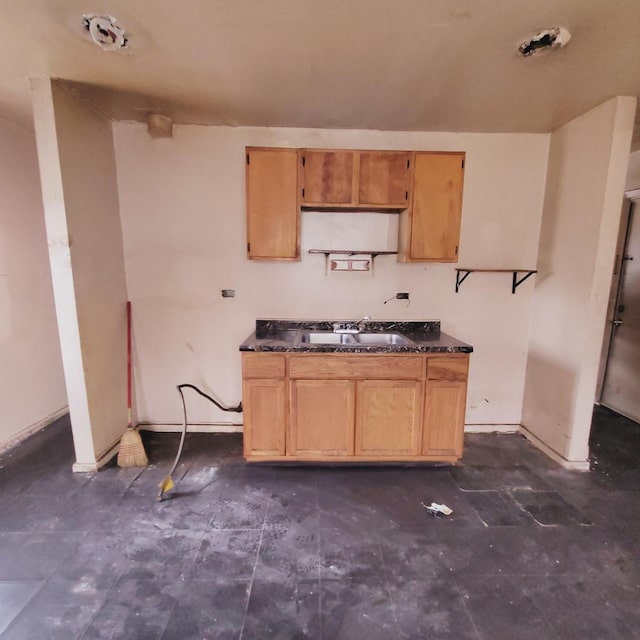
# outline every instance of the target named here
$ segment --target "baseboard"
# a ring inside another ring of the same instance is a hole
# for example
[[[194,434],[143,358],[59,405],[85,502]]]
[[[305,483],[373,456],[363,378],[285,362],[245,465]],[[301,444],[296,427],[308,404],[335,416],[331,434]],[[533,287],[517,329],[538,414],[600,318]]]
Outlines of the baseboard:
[[[464,429],[464,433],[500,433],[509,434],[518,433],[520,429],[520,425],[516,424],[465,424]]]
[[[519,432],[533,445],[564,468],[569,470],[586,471],[590,471],[590,465],[588,460],[582,461],[569,461],[560,454],[546,444],[522,425],[520,425]]]
[[[533,445],[563,467],[570,470],[589,471],[589,461],[568,461],[521,425],[515,424],[465,424],[464,433],[494,433],[509,434],[520,433]],[[188,432],[193,433],[242,433],[242,424],[228,423],[200,423],[188,425]],[[172,423],[140,423],[137,429],[155,432],[164,432],[169,433],[182,431],[182,424]]]
[[[26,427],[13,436],[6,442],[0,445],[0,454],[2,454],[18,445],[23,441],[38,431],[48,426],[68,413],[68,406],[64,406],[64,407],[33,424]]]
[[[515,424],[465,424],[464,429],[465,433],[498,433],[509,434],[518,433],[522,435],[534,446],[567,470],[590,471],[589,461],[569,461],[528,430],[523,425]]]
[[[242,424],[230,423],[201,423],[193,424],[189,423],[187,429],[188,433],[242,433],[243,429]],[[140,430],[155,432],[181,432],[183,428],[183,424],[171,423],[140,423],[137,428]]]
[[[72,466],[72,471],[75,473],[95,473],[112,459],[117,454],[121,437],[118,437],[115,442],[111,445],[102,453],[97,456],[96,462],[92,463],[83,463],[75,462]]]

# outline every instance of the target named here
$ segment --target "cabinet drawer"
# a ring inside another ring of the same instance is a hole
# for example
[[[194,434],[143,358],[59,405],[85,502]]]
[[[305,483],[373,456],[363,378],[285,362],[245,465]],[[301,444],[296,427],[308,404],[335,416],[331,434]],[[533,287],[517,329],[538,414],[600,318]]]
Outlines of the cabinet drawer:
[[[460,381],[463,382],[467,380],[468,368],[468,356],[460,356],[456,357],[432,357],[428,358],[427,367],[427,380],[438,380],[454,382]]]
[[[337,355],[310,355],[290,356],[289,375],[291,379],[392,379],[421,379],[422,375],[424,358],[420,356],[368,355],[360,354],[356,355],[335,354]]]
[[[283,378],[285,375],[285,359],[284,355],[277,354],[257,353],[245,353],[242,358],[243,368],[243,376],[246,378]]]

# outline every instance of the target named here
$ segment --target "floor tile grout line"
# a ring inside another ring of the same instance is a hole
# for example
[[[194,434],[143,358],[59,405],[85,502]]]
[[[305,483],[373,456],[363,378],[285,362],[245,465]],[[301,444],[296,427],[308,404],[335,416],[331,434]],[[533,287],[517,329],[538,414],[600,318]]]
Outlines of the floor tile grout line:
[[[5,632],[8,631],[11,626],[14,622],[24,611],[29,604],[44,588],[47,583],[47,580],[43,580],[34,582],[43,582],[40,586],[16,613],[13,617],[4,628],[5,629],[0,629],[0,636],[4,635]]]
[[[244,614],[240,631],[238,638],[238,640],[242,640],[244,633],[247,615],[248,611],[255,578],[259,556],[263,541],[267,518],[269,513],[272,498],[269,498],[263,519],[263,523],[257,548],[253,570],[248,589],[247,594]]]
[[[468,618],[470,621],[477,639],[478,640],[484,640],[483,636],[477,626],[474,618],[467,604],[465,595],[461,591],[458,581],[454,578],[453,582],[455,590],[458,594]]]
[[[319,633],[319,640],[323,640],[323,600],[322,581],[323,565],[322,542],[322,535],[321,516],[319,494],[319,482],[317,477],[315,480],[315,508],[317,516],[318,536],[318,599]]]
[[[520,587],[522,592],[531,602],[535,608],[539,611],[541,619],[545,627],[551,631],[556,639],[557,640],[562,640],[561,636],[557,633],[556,629],[546,618],[543,612],[543,608],[539,607],[534,596],[524,583]]]
[[[111,592],[115,589],[117,589],[121,578],[124,572],[124,568],[116,575],[118,576],[113,578],[109,588],[105,590],[105,594],[102,600],[94,613],[86,624],[83,628],[79,635],[77,636],[78,640],[82,640],[88,630],[106,603]]]
[[[381,540],[377,540],[377,545],[380,555],[383,573],[385,582],[385,586],[388,594],[394,619],[396,625],[396,629],[399,635],[403,635],[399,622],[397,614],[396,606],[391,590],[388,573],[386,566]]]
[[[190,562],[188,568],[185,568],[185,573],[184,575],[186,579],[191,575],[195,566],[197,558],[203,543],[205,535],[208,530],[197,530],[200,531],[200,535],[198,539],[198,544],[195,550],[193,557]]]
[[[178,601],[185,589],[186,582],[183,578],[180,588],[180,592],[177,594],[169,615],[167,618],[167,621],[160,637],[159,636],[159,640],[163,640],[164,639],[170,624],[172,618],[175,612],[178,605]],[[179,582],[179,579],[174,581]]]

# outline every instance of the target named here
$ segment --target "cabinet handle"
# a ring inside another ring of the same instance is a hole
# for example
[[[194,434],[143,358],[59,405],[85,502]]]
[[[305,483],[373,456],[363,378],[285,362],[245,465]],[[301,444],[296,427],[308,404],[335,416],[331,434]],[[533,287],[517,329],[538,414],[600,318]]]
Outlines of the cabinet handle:
[[[249,154],[246,154],[246,164],[249,165],[250,163],[250,158]]]

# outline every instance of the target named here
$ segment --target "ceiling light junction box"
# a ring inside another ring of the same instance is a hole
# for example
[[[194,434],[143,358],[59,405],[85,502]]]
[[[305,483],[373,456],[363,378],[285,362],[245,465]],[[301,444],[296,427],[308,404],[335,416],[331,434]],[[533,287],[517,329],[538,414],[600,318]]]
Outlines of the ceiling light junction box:
[[[518,48],[519,55],[526,57],[544,50],[556,49],[566,46],[571,39],[571,34],[565,27],[553,27],[539,32],[529,40],[522,42]]]
[[[106,51],[112,51],[124,49],[128,46],[128,41],[123,28],[118,25],[116,20],[113,16],[105,15],[90,14],[82,16],[82,24],[84,28],[89,34],[94,42],[101,48]]]

